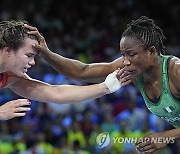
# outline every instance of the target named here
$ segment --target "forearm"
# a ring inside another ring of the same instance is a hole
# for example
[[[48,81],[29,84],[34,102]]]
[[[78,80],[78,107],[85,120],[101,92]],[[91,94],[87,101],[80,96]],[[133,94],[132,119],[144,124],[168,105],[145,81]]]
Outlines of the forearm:
[[[121,66],[121,62],[117,63],[99,63],[85,64],[77,60],[66,58],[50,51],[51,50],[45,50],[47,51],[42,54],[43,58],[55,69],[60,73],[71,78],[77,79],[79,80],[83,80],[91,82],[102,82],[109,73],[111,73],[119,67],[120,64]]]
[[[48,52],[43,53],[43,57],[57,72],[62,73],[62,74],[71,78],[78,79],[80,79],[84,76],[82,75],[87,66],[87,65],[77,60],[75,60],[67,58],[64,57],[50,51]]]
[[[17,88],[11,88],[15,93],[21,96],[29,99],[34,100],[41,102],[52,102],[60,104],[67,103],[72,103],[79,102],[84,100],[97,98],[109,93],[111,93],[110,92],[107,87],[104,83],[96,84],[88,86],[84,86],[64,85],[59,86],[55,85],[47,85],[39,83],[36,87],[32,85],[33,86],[30,86],[22,88],[22,86],[19,87],[21,88],[15,87]]]
[[[104,83],[99,83],[101,84],[96,84],[88,86],[73,86],[71,85],[63,86],[62,90],[60,92],[60,98],[62,103],[71,102],[73,103],[83,101],[85,100],[98,98],[102,96],[110,93],[109,89],[107,87]]]
[[[164,132],[166,137],[171,137],[172,139],[172,137],[176,139],[179,139],[180,137],[180,128],[176,128],[176,129],[169,130]]]
[[[108,75],[103,83],[91,85],[89,86],[84,86],[64,85],[59,86],[57,85],[52,85],[33,79],[27,76],[26,78],[18,77],[15,76],[13,80],[17,80],[15,82],[8,87],[17,94],[23,97],[34,100],[42,102],[67,103],[65,102],[77,102],[82,101],[88,99],[92,99],[103,96],[103,95],[115,92],[117,90],[121,87],[120,81],[117,78],[118,73],[119,71],[117,70],[112,73]]]
[[[42,102],[52,102],[62,104],[60,103],[73,102],[77,102],[82,101],[88,99],[92,99],[103,96],[104,95],[110,92],[106,85],[104,83],[91,85],[89,86],[84,86],[64,85],[60,85],[62,86],[54,85],[50,85],[37,80],[29,79],[21,79],[21,80],[15,83],[9,87],[9,88],[17,94],[23,97],[34,100]]]

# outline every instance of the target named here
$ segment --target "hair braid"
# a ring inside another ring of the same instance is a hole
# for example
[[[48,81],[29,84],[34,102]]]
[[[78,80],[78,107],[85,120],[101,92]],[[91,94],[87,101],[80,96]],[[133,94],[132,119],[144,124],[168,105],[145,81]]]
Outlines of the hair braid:
[[[149,17],[143,16],[136,20],[132,20],[130,24],[129,23],[127,29],[123,32],[122,37],[124,37],[126,36],[135,38],[143,44],[145,48],[146,49],[152,46],[154,46],[157,50],[158,54],[163,53],[164,53],[165,47],[163,43],[166,38],[163,33],[162,29],[155,25],[154,20],[147,18]]]

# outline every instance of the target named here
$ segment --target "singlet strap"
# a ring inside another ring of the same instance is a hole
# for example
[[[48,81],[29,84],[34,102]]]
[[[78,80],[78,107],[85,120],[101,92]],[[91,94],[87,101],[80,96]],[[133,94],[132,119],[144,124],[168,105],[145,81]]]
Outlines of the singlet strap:
[[[168,92],[169,83],[168,82],[168,61],[171,57],[172,59],[172,56],[163,56],[162,69],[162,78],[163,82],[161,83],[163,83],[162,87],[163,85],[163,90],[164,92]]]
[[[0,84],[0,88],[1,88],[5,87],[8,81],[8,74],[9,73],[5,72],[1,74]]]

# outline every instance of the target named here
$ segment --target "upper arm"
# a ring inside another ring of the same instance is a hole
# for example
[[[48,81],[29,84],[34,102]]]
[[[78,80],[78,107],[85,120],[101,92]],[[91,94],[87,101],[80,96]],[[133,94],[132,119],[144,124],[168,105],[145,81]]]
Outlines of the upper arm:
[[[96,81],[100,81],[104,80],[104,79],[107,75],[111,73],[118,68],[123,68],[123,64],[122,57],[119,58],[109,63],[99,63],[85,64],[83,68],[83,70],[80,76],[80,79],[92,82]]]
[[[173,58],[171,62],[173,64],[171,64],[169,69],[170,73],[170,78],[173,84],[179,92],[180,94],[180,59],[178,58]]]

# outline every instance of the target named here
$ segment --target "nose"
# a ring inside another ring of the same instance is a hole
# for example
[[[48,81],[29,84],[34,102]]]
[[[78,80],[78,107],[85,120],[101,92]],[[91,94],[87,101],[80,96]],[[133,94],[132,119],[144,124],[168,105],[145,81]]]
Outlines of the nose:
[[[129,66],[131,64],[130,60],[126,57],[125,56],[123,62],[124,66]]]
[[[35,65],[35,61],[34,58],[30,60],[29,64],[31,65]]]

